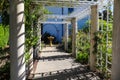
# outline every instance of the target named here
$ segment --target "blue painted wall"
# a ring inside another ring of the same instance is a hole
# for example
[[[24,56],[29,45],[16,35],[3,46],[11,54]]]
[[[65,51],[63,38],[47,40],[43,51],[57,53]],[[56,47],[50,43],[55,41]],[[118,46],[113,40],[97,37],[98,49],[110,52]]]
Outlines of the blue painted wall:
[[[61,42],[62,38],[64,34],[64,27],[63,26],[65,25],[61,24],[43,24],[43,34],[46,32],[50,33],[50,34],[55,36],[57,39],[55,39],[59,42]],[[69,8],[65,7],[64,8],[58,7],[52,7],[48,6],[50,7],[45,7],[53,14],[58,14],[67,15],[71,13],[74,9],[73,8]],[[88,20],[88,16],[83,19],[81,20],[78,20],[78,29],[81,29],[84,25],[87,20]],[[46,21],[62,21],[62,19],[57,20],[55,19],[49,19]],[[69,29],[71,29],[71,25],[69,25]]]
[[[64,27],[63,26],[65,25],[61,24],[43,24],[43,34],[46,32],[50,33],[50,34],[55,36],[56,37],[58,42],[62,42],[61,41],[63,35]],[[68,8],[64,7],[65,8],[57,7],[45,7],[53,14],[59,14],[63,15],[68,14]],[[53,21],[57,22],[58,21],[62,21],[62,19],[56,19],[58,20],[54,19],[49,19],[46,21]]]
[[[80,29],[85,26],[86,22],[89,18],[89,16],[86,16],[86,17],[80,20],[78,20],[78,29]]]

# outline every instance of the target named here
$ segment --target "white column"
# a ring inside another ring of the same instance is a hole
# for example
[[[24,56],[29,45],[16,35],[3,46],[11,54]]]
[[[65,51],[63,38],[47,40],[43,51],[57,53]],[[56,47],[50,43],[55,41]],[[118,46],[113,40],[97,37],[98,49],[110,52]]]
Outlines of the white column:
[[[114,19],[113,24],[113,35],[112,50],[112,54],[113,52],[112,57],[112,79],[110,80],[120,80],[120,0],[114,0],[114,17],[113,21]]]
[[[25,53],[25,32],[24,17],[24,0],[10,0],[10,62],[11,60],[10,69],[10,80],[26,80],[25,64],[24,51]]]
[[[29,51],[30,59],[29,57],[28,64],[26,64],[28,67],[28,72],[26,72],[26,74],[31,73],[29,74],[33,74],[33,47],[32,45]],[[32,32],[34,29],[33,28],[34,26],[32,22],[32,27],[31,25],[32,28]],[[32,34],[32,36],[33,36],[33,35]]]
[[[28,65],[29,71],[32,75],[33,73],[33,49],[32,47],[29,51],[30,57]]]
[[[96,53],[93,53],[95,44],[94,36],[95,37],[94,33],[97,31],[98,23],[98,6],[96,5],[92,5],[91,8],[91,28],[90,32],[91,30],[90,35],[90,69],[94,71],[96,70]]]
[[[68,24],[66,22],[64,25],[65,32],[64,30],[64,47],[65,51],[68,51]]]
[[[38,32],[37,36],[39,37],[38,43],[39,45],[38,44],[39,47],[39,51],[41,51],[41,22],[40,24],[38,20]]]
[[[77,19],[76,18],[72,18],[72,54],[75,58],[76,57],[77,49],[77,40],[76,39],[78,30],[77,32]]]

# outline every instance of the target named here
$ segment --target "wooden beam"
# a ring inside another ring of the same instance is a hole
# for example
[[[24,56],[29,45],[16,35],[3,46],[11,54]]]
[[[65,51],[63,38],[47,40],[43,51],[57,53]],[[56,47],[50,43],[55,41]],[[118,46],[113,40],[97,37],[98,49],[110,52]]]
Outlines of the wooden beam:
[[[62,21],[60,22],[61,21],[56,22],[58,21],[43,21],[45,22],[40,21],[37,23],[48,24],[70,24],[70,22],[68,21]]]
[[[76,57],[77,51],[77,39],[76,41],[77,34],[78,30],[77,32],[77,26],[78,28],[77,23],[77,19],[76,18],[72,18],[72,54],[75,58]]]
[[[68,26],[67,22],[64,26],[64,47],[65,51],[68,51]]]
[[[119,64],[120,60],[120,0],[114,0],[114,12],[113,27],[113,35],[112,50],[112,79],[110,80],[120,80],[120,62]]]
[[[25,55],[24,56],[25,48],[25,26],[24,22],[25,24],[24,19],[24,0],[11,0],[10,3],[10,63],[11,61],[10,68],[10,80],[26,80],[26,76],[25,61],[25,57],[24,59]]]
[[[91,8],[91,28],[90,32],[91,30],[90,35],[90,69],[94,71],[96,70],[96,53],[93,53],[93,52],[95,48],[94,49],[95,43],[95,39],[94,41],[95,35],[93,34],[97,31],[98,23],[98,6],[96,5],[92,5]]]

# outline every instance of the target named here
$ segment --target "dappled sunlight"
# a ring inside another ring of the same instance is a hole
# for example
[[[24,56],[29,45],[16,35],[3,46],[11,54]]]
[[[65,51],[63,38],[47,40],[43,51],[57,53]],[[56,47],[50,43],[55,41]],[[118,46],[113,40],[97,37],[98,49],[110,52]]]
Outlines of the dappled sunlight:
[[[39,53],[42,55],[38,58],[40,59],[37,59],[37,64],[35,72],[31,75],[33,75],[33,79],[36,80],[55,80],[53,79],[60,80],[77,80],[88,79],[92,80],[96,79],[94,80],[99,80],[99,77],[91,71],[87,69],[87,66],[85,66],[75,61],[75,58],[72,57],[70,53],[62,52],[64,51],[59,48],[53,47],[47,47],[42,49],[44,50],[44,49],[48,52],[42,51],[44,52]],[[49,51],[50,49],[50,53]]]
[[[119,47],[120,39],[119,35],[120,33],[120,7],[119,0],[33,0],[3,0],[0,4],[0,44],[0,70],[1,76],[0,74],[0,79],[6,79],[10,77],[10,80],[24,80],[28,79],[37,80],[119,80],[120,78],[119,73],[120,75],[120,66],[119,62],[120,56],[119,51],[120,53],[120,45]],[[7,48],[11,49],[6,51]],[[10,51],[10,56],[8,52],[8,51]],[[10,20],[8,19],[10,15]]]
[[[33,74],[37,76],[36,77],[34,80],[84,80],[82,79],[87,80],[99,80],[101,79],[92,72],[88,70],[84,67],[80,66],[79,66],[75,68],[73,68],[60,70],[48,72],[41,73],[37,73]]]

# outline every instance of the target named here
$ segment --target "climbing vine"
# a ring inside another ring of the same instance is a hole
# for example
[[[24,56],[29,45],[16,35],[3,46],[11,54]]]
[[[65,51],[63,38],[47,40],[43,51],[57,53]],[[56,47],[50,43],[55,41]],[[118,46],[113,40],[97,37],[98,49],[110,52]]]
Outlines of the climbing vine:
[[[25,35],[26,39],[25,43],[26,47],[26,59],[28,59],[30,57],[29,52],[30,49],[34,46],[38,44],[38,40],[40,36],[37,36],[38,29],[37,25],[38,19],[41,20],[45,20],[44,15],[48,13],[48,10],[44,8],[45,7],[41,5],[43,4],[35,4],[31,1],[33,0],[25,0],[25,31],[26,37]]]
[[[97,53],[96,51],[97,55],[97,69],[101,71],[104,76],[105,78],[105,76],[107,77],[109,76],[104,75],[107,71],[108,73],[107,69],[111,69],[111,65],[107,63],[109,62],[113,61],[112,60],[112,23],[106,23],[108,22],[104,20],[100,20],[99,23],[102,23],[103,26],[99,26],[100,30],[95,33],[96,40],[97,46]],[[110,54],[111,56],[109,56]]]

